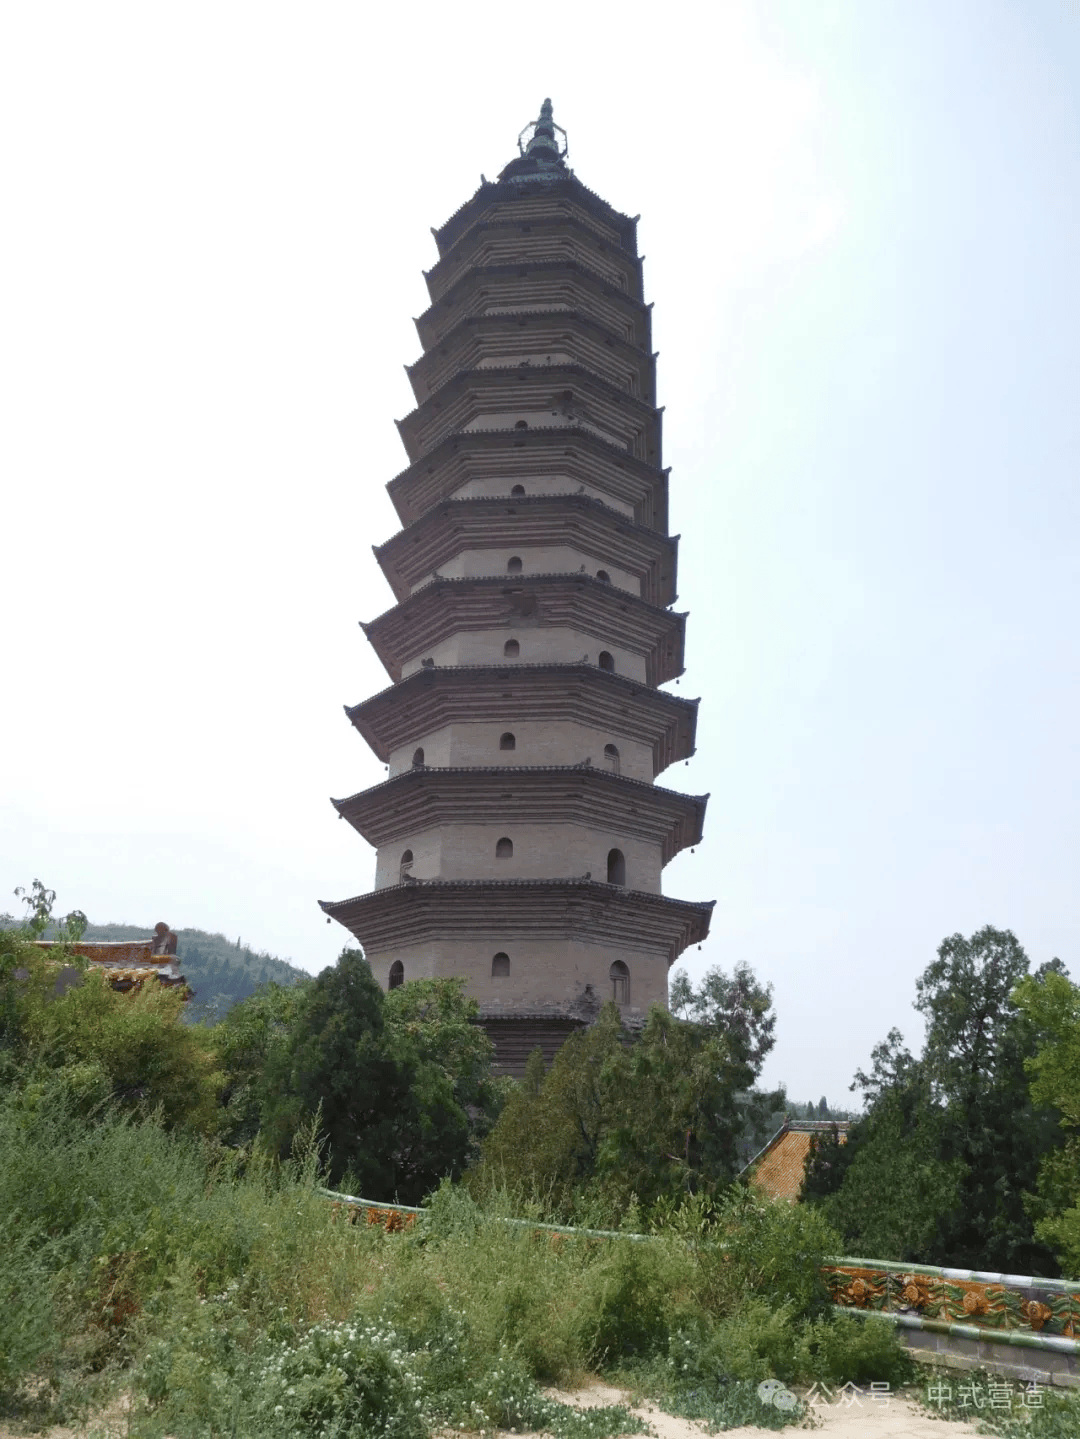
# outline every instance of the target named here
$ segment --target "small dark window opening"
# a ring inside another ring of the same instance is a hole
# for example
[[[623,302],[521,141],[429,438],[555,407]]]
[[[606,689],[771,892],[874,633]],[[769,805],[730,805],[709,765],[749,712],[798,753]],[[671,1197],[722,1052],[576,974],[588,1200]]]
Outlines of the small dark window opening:
[[[411,872],[411,867],[414,861],[413,853],[410,849],[406,849],[402,854],[399,865],[399,880],[404,878],[407,874]]]
[[[614,848],[608,852],[607,861],[607,883],[625,887],[626,881],[626,872],[625,857],[619,849]]]
[[[528,428],[528,422],[524,419],[519,419],[515,424],[515,429],[524,430]]]
[[[601,582],[610,583],[610,577],[609,573],[602,569],[597,571],[597,577]]]
[[[609,977],[612,983],[612,998],[616,1004],[625,1005],[629,1003],[630,995],[630,976],[628,967],[623,961],[617,960],[611,964],[609,971]]]
[[[521,557],[513,556],[507,560],[507,571],[510,573],[520,573],[523,567]]]
[[[434,659],[431,657],[426,657],[421,660],[421,668],[429,669],[434,667],[435,663]]]
[[[496,858],[509,858],[513,856],[513,843],[511,839],[504,837],[498,840],[496,847]]]
[[[515,639],[508,639],[504,645],[504,657],[511,658],[517,658],[520,653],[520,643]]]
[[[499,747],[501,751],[512,751],[516,749],[516,739],[514,734],[510,732],[504,732],[500,738]]]
[[[524,496],[526,493],[525,487],[521,484],[517,484],[512,487],[511,492],[511,496]]]
[[[601,651],[598,657],[598,664],[601,670],[614,672],[615,666],[613,657],[610,652],[605,651]]]
[[[423,767],[425,764],[425,755],[422,747],[418,747],[415,751],[412,760],[413,767]]]
[[[611,769],[617,774],[620,772],[620,756],[618,748],[614,744],[610,744],[605,745],[604,752],[605,759]]]
[[[402,962],[399,960],[393,962],[389,970],[388,989],[394,989],[401,986],[404,982],[404,967]]]
[[[504,952],[498,952],[493,956],[491,968],[491,973],[493,978],[497,978],[508,977],[510,973],[510,960],[508,955]]]

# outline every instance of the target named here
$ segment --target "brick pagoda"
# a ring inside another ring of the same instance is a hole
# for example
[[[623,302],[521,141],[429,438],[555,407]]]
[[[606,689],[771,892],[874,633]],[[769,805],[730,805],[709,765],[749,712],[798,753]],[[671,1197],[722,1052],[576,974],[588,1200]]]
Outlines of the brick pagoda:
[[[407,370],[418,405],[398,426],[410,464],[387,487],[403,528],[374,552],[394,595],[395,605],[363,628],[393,684],[345,713],[390,773],[384,783],[333,804],[378,853],[373,891],[321,907],[357,938],[384,988],[420,977],[462,976],[507,1069],[517,1073],[536,1043],[548,1054],[613,998],[631,1023],[667,997],[668,968],[687,946],[706,937],[712,906],[662,896],[661,870],[679,851],[700,841],[706,801],[654,784],[666,767],[693,754],[697,704],[659,688],[682,673],[685,615],[675,611],[677,538],[669,535],[649,305],[644,304],[635,224],[585,187],[567,166],[565,138],[547,102],[519,140],[520,154],[434,233],[440,257],[426,276],[432,304],[416,322],[424,354]]]

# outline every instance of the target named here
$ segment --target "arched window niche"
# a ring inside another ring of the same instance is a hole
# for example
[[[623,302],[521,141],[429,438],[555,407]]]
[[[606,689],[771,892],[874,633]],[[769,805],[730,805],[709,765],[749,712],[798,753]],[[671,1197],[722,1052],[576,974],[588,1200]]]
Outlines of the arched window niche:
[[[612,961],[608,974],[612,984],[612,998],[617,1005],[628,1005],[630,998],[630,973],[627,964],[620,960]]]
[[[609,583],[611,582],[609,573],[605,570],[601,569],[597,571],[597,579],[604,583]]]
[[[626,869],[625,856],[621,850],[614,848],[609,851],[607,858],[607,883],[622,886],[626,886]]]
[[[401,986],[404,982],[404,967],[402,961],[396,959],[390,967],[388,981],[388,989],[391,990]]]
[[[496,848],[496,858],[504,859],[513,857],[514,849],[513,843],[511,839],[507,837],[502,837],[497,841]]]
[[[620,754],[617,746],[612,743],[607,743],[604,748],[604,753],[605,761],[609,768],[616,774],[620,773]]]
[[[425,766],[425,755],[423,747],[418,747],[414,752],[412,759],[412,766],[417,769]]]
[[[614,672],[615,668],[614,658],[610,652],[606,651],[600,651],[598,658],[598,664],[600,669],[608,672]]]
[[[503,648],[504,657],[511,659],[517,659],[520,654],[520,644],[518,640],[513,638],[506,641]]]
[[[520,497],[525,496],[526,492],[524,485],[520,484],[515,484],[511,489],[511,497]]]
[[[504,978],[508,978],[510,974],[510,960],[507,953],[499,951],[493,957],[491,965],[491,975],[493,979]]]
[[[414,862],[414,856],[411,849],[407,849],[402,853],[399,865],[399,882],[404,879],[406,875],[411,874],[411,869]]]
[[[501,751],[514,751],[516,748],[516,736],[511,732],[506,732],[501,735],[499,743],[499,747]]]
[[[519,556],[511,556],[507,562],[507,573],[521,573],[523,566],[523,562]]]

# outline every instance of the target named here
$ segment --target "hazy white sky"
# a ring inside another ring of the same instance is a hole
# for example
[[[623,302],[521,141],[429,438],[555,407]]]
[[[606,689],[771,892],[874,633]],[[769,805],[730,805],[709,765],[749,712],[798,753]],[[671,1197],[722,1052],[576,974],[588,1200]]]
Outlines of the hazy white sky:
[[[845,1101],[852,1072],[893,1023],[918,1040],[912,983],[945,935],[990,923],[1014,929],[1036,964],[1057,954],[1080,973],[1077,490],[1080,203],[1080,7],[1071,0],[879,0],[545,6],[319,3],[33,3],[0,13],[0,251],[0,457],[5,695],[0,711],[0,898],[38,876],[94,919],[217,929],[318,971],[347,938],[315,905],[371,888],[374,856],[327,803],[383,776],[340,708],[389,683],[357,628],[392,602],[370,551],[398,526],[383,486],[406,462],[392,422],[413,407],[406,379],[438,225],[514,154],[516,134],[551,94],[581,180],[640,221],[657,348],[689,655],[679,693],[702,696],[697,757],[661,782],[711,794],[706,843],[667,868],[667,893],[718,900],[711,940],[689,956],[691,972],[744,959],[775,986],[779,1042],[766,1074],[797,1097]]]

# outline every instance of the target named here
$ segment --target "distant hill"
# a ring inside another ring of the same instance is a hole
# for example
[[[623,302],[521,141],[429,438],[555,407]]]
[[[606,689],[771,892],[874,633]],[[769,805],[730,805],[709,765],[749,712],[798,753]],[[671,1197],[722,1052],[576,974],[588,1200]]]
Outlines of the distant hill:
[[[272,980],[285,987],[311,977],[288,961],[237,944],[219,933],[212,934],[199,929],[185,928],[176,931],[178,940],[177,957],[195,996],[184,1012],[190,1021],[219,1018],[235,1003],[253,993],[258,986]],[[83,938],[89,941],[117,941],[150,938],[154,926],[110,925],[88,924]],[[44,937],[52,937],[49,929]]]

